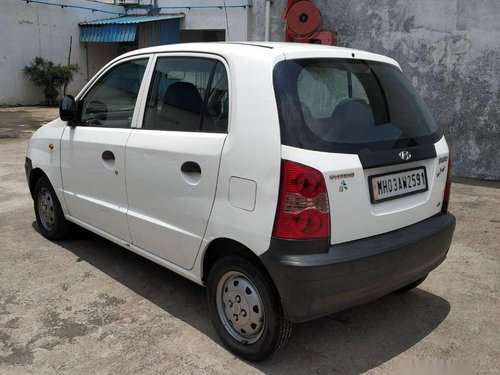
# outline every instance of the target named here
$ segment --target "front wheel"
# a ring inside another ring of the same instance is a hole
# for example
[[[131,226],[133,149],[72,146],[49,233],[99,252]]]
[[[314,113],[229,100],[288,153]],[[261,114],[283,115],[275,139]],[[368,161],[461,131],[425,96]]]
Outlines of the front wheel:
[[[70,223],[65,218],[60,203],[54,190],[47,177],[41,177],[37,182],[34,189],[34,207],[37,223],[41,234],[48,239],[53,240],[60,240],[66,238],[70,232]]]
[[[217,261],[212,268],[208,277],[207,294],[210,314],[213,324],[224,345],[237,355],[251,361],[260,361],[285,346],[291,336],[292,324],[286,318],[278,295],[270,279],[261,270],[248,260],[237,256],[227,256]]]

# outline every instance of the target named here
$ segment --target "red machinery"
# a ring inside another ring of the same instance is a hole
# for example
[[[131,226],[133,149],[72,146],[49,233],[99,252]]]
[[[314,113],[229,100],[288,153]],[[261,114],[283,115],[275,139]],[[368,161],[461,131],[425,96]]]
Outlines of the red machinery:
[[[327,31],[321,30],[322,26],[322,17],[319,9],[315,6],[311,0],[288,0],[287,5],[282,11],[281,18],[286,21],[285,42],[313,43],[329,45],[337,45],[336,31]]]

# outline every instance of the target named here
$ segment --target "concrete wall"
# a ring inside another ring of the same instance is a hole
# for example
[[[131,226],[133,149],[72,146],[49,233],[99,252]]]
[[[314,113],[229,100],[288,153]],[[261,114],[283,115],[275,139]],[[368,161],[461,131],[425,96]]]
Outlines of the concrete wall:
[[[339,45],[367,50],[390,56],[399,61],[403,70],[417,88],[430,108],[447,137],[452,152],[453,175],[500,180],[500,0],[370,0],[314,0],[324,16],[324,28],[337,30]],[[264,0],[255,0],[252,19],[252,39],[264,40]],[[279,0],[272,4],[271,40],[282,41],[284,24],[279,15],[286,1]]]
[[[91,76],[109,60],[117,55],[117,46],[113,44],[101,45],[89,45],[89,65],[87,70],[85,45],[79,42],[79,30],[78,23],[83,21],[115,17],[111,14],[79,9],[54,7],[33,3],[28,3],[17,0],[6,0],[1,3],[0,25],[0,105],[27,104],[36,104],[42,102],[44,97],[41,89],[35,86],[22,71],[23,67],[29,64],[35,57],[40,56],[57,64],[66,64],[69,52],[70,36],[73,36],[71,63],[78,63],[80,70],[75,76],[74,81],[68,86],[68,92],[77,93],[87,81],[87,76]],[[122,7],[78,0],[71,0],[71,5],[91,7],[114,12],[124,12]],[[53,3],[69,3],[61,0],[49,0]]]
[[[158,0],[158,6],[163,7],[173,7],[169,9],[162,9],[161,13],[174,12],[182,12],[186,16],[181,20],[180,27],[181,30],[198,30],[202,29],[207,30],[226,30],[226,40],[239,41],[245,41],[250,39],[250,25],[249,18],[251,14],[251,9],[240,7],[233,7],[227,8],[227,22],[229,33],[227,30],[226,23],[225,10],[218,8],[196,8],[196,6],[219,6],[223,5],[222,0],[211,0],[207,1],[193,0]],[[224,0],[227,6],[250,4],[250,0]],[[190,9],[174,7],[188,7],[194,6]]]
[[[363,49],[388,55],[398,60],[404,71],[423,96],[448,138],[452,151],[455,175],[481,178],[500,179],[500,72],[500,1],[496,0],[370,0],[315,0],[324,15],[324,28],[338,31],[339,45]],[[81,69],[67,90],[75,94],[99,68],[118,54],[118,44],[89,44],[87,72],[85,45],[80,43],[78,23],[87,20],[109,18],[113,15],[85,10],[54,7],[15,0],[3,0],[0,16],[0,104],[37,104],[43,100],[43,94],[21,71],[37,55],[64,65],[67,60],[70,34],[73,36],[72,63],[77,62]],[[253,3],[253,9],[227,8],[229,29],[226,38],[232,40],[262,40],[264,36],[264,0],[226,0],[226,5],[239,5]],[[193,9],[165,9],[161,12],[182,12],[186,15],[179,28],[187,30],[226,30],[225,10],[221,9]],[[284,24],[279,16],[286,0],[273,1],[271,29],[272,40],[282,41]],[[180,7],[203,5],[221,5],[223,0],[159,0],[159,6]],[[109,11],[123,11],[121,7],[80,0],[49,0],[54,3],[88,6]]]
[[[71,62],[79,64],[80,70],[68,88],[68,93],[76,94],[93,75],[104,65],[119,54],[119,43],[88,43],[88,60],[85,44],[79,42],[79,22],[117,17],[116,15],[81,9],[63,8],[34,3],[28,3],[18,0],[2,0],[0,16],[0,105],[14,105],[18,104],[31,105],[43,102],[43,91],[28,80],[22,71],[23,67],[27,65],[38,55],[57,64],[66,64],[69,50],[70,36],[73,36]],[[185,18],[180,21],[180,30],[225,30],[227,40],[249,40],[249,8],[227,8],[229,31],[227,33],[225,10],[217,8],[205,9],[194,8],[198,6],[222,6],[222,0],[203,1],[199,0],[159,0],[159,6],[175,7],[170,9],[162,9],[161,13],[185,13]],[[124,7],[82,0],[45,0],[51,3],[90,7],[113,12],[124,12]],[[244,4],[248,4],[248,0],[226,0],[227,6]],[[145,10],[130,10],[130,14],[145,14]],[[189,10],[184,7],[194,6]]]

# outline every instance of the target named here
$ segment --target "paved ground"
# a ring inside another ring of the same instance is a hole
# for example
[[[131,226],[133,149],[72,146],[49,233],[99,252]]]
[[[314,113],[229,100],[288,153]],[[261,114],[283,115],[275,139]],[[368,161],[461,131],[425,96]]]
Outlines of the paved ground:
[[[40,126],[58,116],[58,112],[57,108],[45,107],[12,107],[8,108],[0,108],[0,139],[13,138],[17,138],[22,135],[29,135]]]
[[[0,374],[49,373],[76,374],[199,373],[234,374],[260,373],[273,374],[333,373],[352,374],[367,372],[373,374],[399,373],[402,366],[446,360],[449,365],[468,363],[473,370],[470,374],[500,374],[500,245],[500,188],[454,183],[451,208],[458,221],[455,237],[448,260],[417,289],[405,295],[391,295],[375,302],[296,327],[295,335],[287,349],[261,364],[248,363],[236,358],[222,347],[209,321],[203,289],[164,269],[84,230],[79,230],[71,241],[51,243],[38,234],[23,171],[24,156],[29,134],[18,130],[34,128],[41,120],[55,117],[55,109],[0,109],[0,132],[19,133],[19,138],[0,139]]]

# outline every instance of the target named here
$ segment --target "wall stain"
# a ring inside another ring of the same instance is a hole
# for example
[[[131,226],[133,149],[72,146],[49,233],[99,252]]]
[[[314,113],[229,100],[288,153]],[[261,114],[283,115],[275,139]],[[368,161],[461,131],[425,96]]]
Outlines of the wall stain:
[[[361,2],[339,0],[333,3],[327,0],[316,0],[315,4],[320,8],[324,19],[324,29],[337,30],[339,46],[363,49],[395,58],[400,64],[405,74],[413,83],[417,83],[417,89],[430,109],[447,138],[453,161],[452,171],[455,176],[500,180],[500,154],[498,150],[500,143],[500,76],[497,71],[500,64],[500,27],[496,15],[500,10],[500,2],[473,0],[445,0],[433,4],[392,0]],[[284,0],[273,2],[271,40],[283,41],[284,33],[284,24],[279,15],[285,4]],[[259,26],[264,16],[264,6],[256,4],[253,9],[252,24],[252,36],[254,40],[262,40],[264,28]]]

